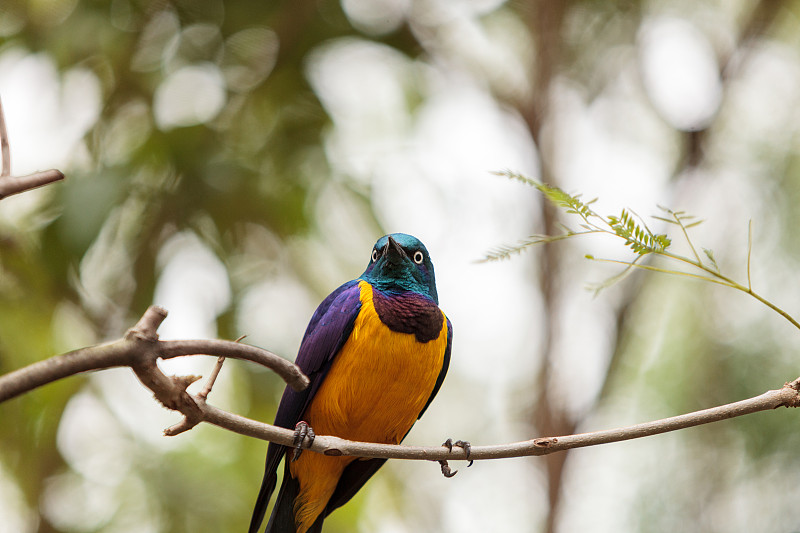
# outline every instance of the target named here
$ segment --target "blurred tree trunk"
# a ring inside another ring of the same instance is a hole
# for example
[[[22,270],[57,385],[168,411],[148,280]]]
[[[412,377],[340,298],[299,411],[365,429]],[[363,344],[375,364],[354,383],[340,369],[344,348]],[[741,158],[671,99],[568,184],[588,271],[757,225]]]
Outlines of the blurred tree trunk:
[[[539,152],[541,178],[544,182],[558,186],[559,180],[553,169],[553,153],[548,150],[553,147],[544,136],[544,129],[552,117],[551,98],[553,82],[561,64],[562,46],[561,32],[565,16],[570,6],[570,1],[532,0],[529,5],[527,21],[536,46],[536,61],[533,66],[534,84],[533,96],[529,105],[521,111]],[[559,298],[559,265],[563,259],[557,246],[539,247],[539,284],[543,298],[545,318],[541,365],[537,379],[538,395],[532,422],[537,434],[552,436],[572,434],[576,425],[554,397],[550,380],[554,357],[553,342],[558,329],[553,317],[558,316]],[[545,531],[549,533],[555,531],[555,522],[559,509],[564,467],[568,453],[548,455],[545,460],[547,475],[549,509],[547,513]],[[539,207],[542,219],[542,233],[548,235],[556,234],[558,215],[552,205],[545,199],[541,198]]]

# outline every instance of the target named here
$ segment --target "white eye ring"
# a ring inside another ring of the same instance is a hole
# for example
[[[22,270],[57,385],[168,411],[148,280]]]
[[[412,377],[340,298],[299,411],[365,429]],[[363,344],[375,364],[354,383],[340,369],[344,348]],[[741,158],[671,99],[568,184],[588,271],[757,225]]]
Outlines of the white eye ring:
[[[424,257],[422,252],[418,250],[414,253],[413,257],[413,261],[417,264],[422,264],[424,259]]]
[[[375,248],[372,253],[371,258],[372,262],[373,262],[377,261],[378,257],[378,252]]]

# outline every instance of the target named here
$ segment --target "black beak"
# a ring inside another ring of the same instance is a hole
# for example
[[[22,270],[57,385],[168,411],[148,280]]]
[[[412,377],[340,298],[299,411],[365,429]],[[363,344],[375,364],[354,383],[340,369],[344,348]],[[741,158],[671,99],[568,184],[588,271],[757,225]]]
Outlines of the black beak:
[[[407,255],[401,246],[389,235],[387,244],[384,247],[381,252],[382,257],[386,257],[390,264],[397,264],[407,258]]]

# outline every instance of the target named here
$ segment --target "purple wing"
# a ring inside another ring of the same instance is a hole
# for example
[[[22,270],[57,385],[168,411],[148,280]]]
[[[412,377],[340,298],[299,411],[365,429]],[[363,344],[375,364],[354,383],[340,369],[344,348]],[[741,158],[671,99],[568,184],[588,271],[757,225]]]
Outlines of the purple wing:
[[[295,362],[310,379],[310,384],[305,390],[298,392],[287,386],[282,397],[276,416],[274,424],[278,426],[293,429],[308,406],[325,377],[335,356],[350,335],[356,318],[361,308],[360,289],[356,279],[341,286],[323,300],[312,317],[307,328]]]
[[[358,280],[353,280],[342,285],[324,299],[311,318],[303,339],[295,362],[310,379],[310,384],[305,390],[298,392],[286,386],[274,422],[276,426],[293,429],[302,416],[325,377],[335,356],[349,337],[361,307]],[[277,469],[286,447],[270,442],[267,453],[265,474],[251,521],[250,532],[255,533],[263,520],[271,495],[275,488],[277,480]]]
[[[452,325],[449,319],[447,319],[447,342],[443,360],[443,364],[431,394],[426,404],[418,415],[418,419],[422,417],[422,416],[437,394],[446,376],[448,369],[451,355],[452,339],[453,334]]]

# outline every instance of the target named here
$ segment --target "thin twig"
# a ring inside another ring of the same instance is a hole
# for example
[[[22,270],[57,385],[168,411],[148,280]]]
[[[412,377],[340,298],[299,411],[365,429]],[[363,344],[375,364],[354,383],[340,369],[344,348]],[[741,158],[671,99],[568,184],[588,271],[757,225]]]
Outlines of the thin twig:
[[[731,284],[725,281],[698,274],[656,267],[651,265],[632,262],[621,260],[593,257],[589,258],[594,261],[616,264],[623,265],[649,271],[667,274],[687,277],[729,287],[733,286]]]
[[[225,356],[219,356],[204,388],[196,395],[203,400],[207,400],[208,396],[210,393],[221,370],[225,360]],[[240,343],[247,335],[242,335],[233,342]]]
[[[693,254],[698,265],[703,265],[699,255],[696,250],[688,234],[687,229],[678,215],[674,212],[670,210],[669,212],[673,217],[675,221],[680,228],[686,241],[690,248]]]
[[[613,263],[628,266],[632,266],[639,269],[673,275],[683,276],[708,282],[732,288],[748,294],[781,316],[792,324],[795,328],[800,329],[800,323],[788,313],[762,296],[752,290],[752,288],[744,286],[730,278],[719,273],[709,268],[701,263],[697,263],[685,257],[679,256],[666,251],[652,253],[693,266],[710,275],[708,276],[682,271],[666,269],[644,264],[619,260],[590,257],[591,260],[602,262]]]
[[[222,368],[225,358],[224,356],[219,356],[217,360],[215,366],[212,371],[204,388],[196,395],[204,400],[207,400],[209,394]]]

